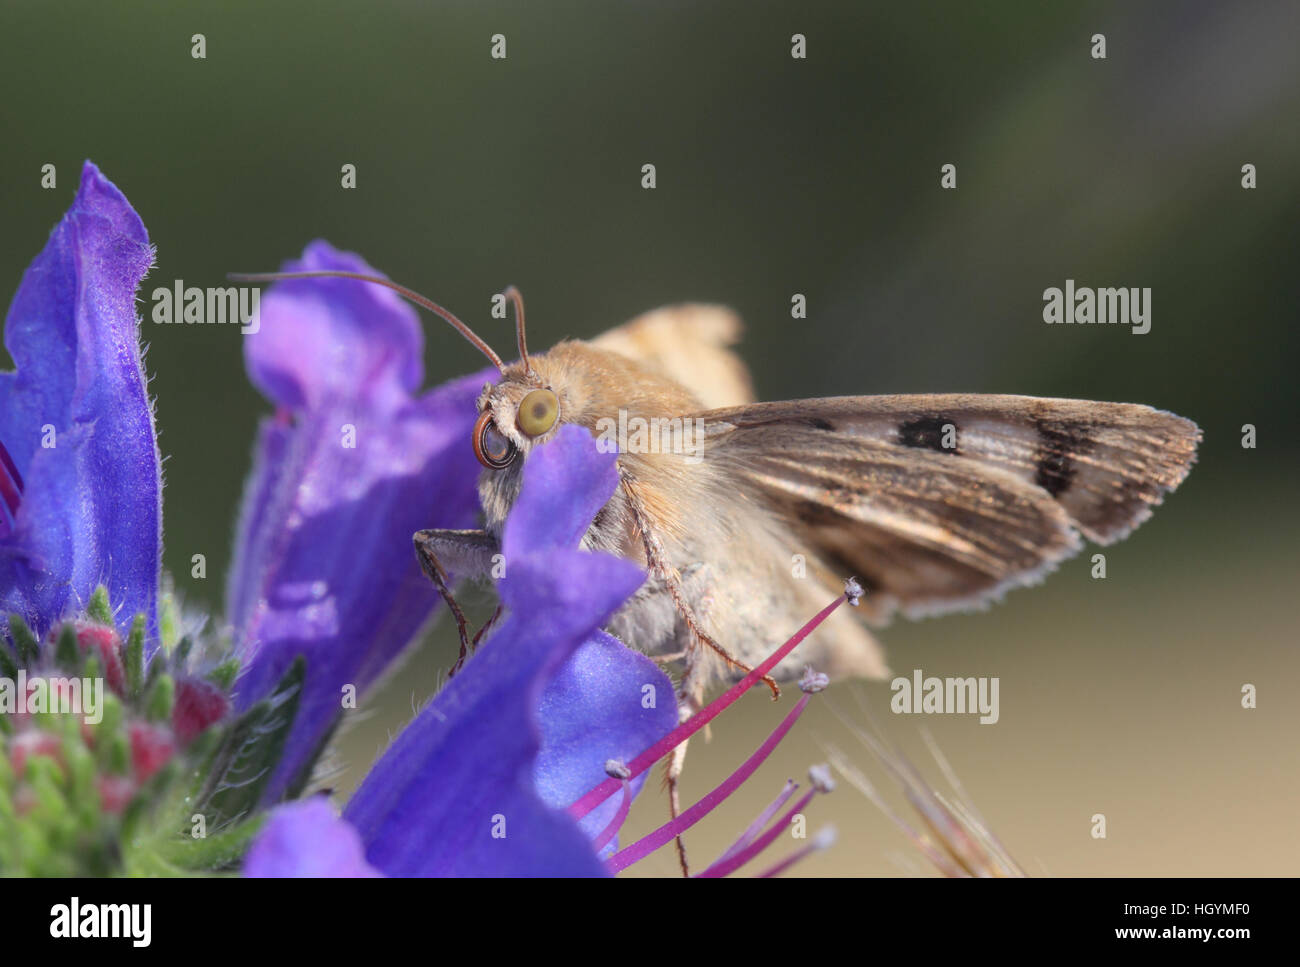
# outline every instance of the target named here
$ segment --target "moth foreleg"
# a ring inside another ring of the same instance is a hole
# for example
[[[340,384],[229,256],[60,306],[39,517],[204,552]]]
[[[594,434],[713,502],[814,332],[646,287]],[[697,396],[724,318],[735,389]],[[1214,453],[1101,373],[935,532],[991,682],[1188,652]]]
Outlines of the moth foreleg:
[[[416,532],[413,538],[417,558],[423,571],[433,583],[450,610],[456,623],[460,642],[460,649],[457,661],[448,676],[458,673],[473,647],[477,644],[483,633],[496,619],[499,609],[470,641],[466,617],[451,592],[452,574],[459,578],[484,576],[490,573],[499,548],[496,538],[486,532],[478,530],[459,530],[429,529]]]

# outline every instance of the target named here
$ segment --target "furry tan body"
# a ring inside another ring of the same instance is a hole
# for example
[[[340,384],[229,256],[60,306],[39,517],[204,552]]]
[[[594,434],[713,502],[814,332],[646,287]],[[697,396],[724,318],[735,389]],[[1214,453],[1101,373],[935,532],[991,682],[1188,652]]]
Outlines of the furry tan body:
[[[766,499],[726,471],[726,462],[705,456],[695,465],[678,453],[627,453],[619,453],[620,476],[639,498],[674,573],[670,576],[653,573],[625,488],[621,486],[590,528],[583,545],[628,557],[651,571],[647,582],[613,619],[608,629],[626,643],[650,655],[686,654],[697,645],[664,582],[676,578],[703,627],[739,661],[754,665],[841,591],[844,576],[838,576],[772,511]],[[528,438],[515,427],[514,413],[523,397],[539,383],[557,392],[562,422],[584,426],[595,434],[601,418],[657,418],[752,402],[747,373],[725,344],[739,332],[738,320],[724,310],[692,306],[686,314],[661,309],[591,343],[565,341],[530,359],[536,379],[526,379],[521,363],[510,365],[502,382],[485,390],[479,405],[493,410],[498,425],[525,454],[537,441]],[[884,676],[887,670],[870,632],[850,614],[838,613],[775,672],[787,680],[809,664],[834,676]],[[502,471],[485,471],[479,483],[486,530],[497,536],[518,492],[524,459]],[[725,665],[710,655],[702,672],[705,679],[725,673]],[[793,577],[795,554],[804,554],[805,579]],[[704,384],[695,392],[670,373]],[[666,359],[657,350],[685,349]],[[639,361],[622,353],[640,351]]]

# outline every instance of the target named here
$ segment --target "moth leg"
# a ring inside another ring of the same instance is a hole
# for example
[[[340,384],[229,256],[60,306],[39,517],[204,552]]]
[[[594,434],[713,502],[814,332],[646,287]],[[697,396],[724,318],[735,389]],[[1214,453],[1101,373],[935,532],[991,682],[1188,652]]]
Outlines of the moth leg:
[[[487,619],[474,636],[471,642],[471,650],[476,650],[481,640],[486,633],[495,623],[500,617],[503,612],[503,608],[499,603],[492,615]]]
[[[648,564],[652,571],[663,583],[691,635],[692,641],[705,646],[715,653],[730,667],[748,674],[753,669],[735,658],[705,631],[683,592],[680,573],[669,563],[661,542],[647,523],[635,485],[626,474],[621,474],[621,484],[628,499],[628,506],[644,546]],[[770,676],[764,676],[762,680],[770,688],[774,700],[780,697],[780,689]]]
[[[460,642],[459,656],[448,676],[454,676],[462,667],[470,652],[478,643],[483,634],[500,615],[500,607],[470,641],[466,617],[451,592],[451,579],[443,561],[460,577],[482,576],[490,573],[493,557],[499,550],[498,541],[485,531],[428,529],[416,532],[413,538],[417,558],[423,571],[435,586],[451,612],[456,623]]]
[[[688,652],[684,650],[676,652],[649,656],[651,660],[664,665],[670,665],[686,658]]]
[[[689,738],[674,749],[665,766],[665,783],[668,793],[671,820],[676,820],[681,814],[680,791],[680,777],[683,772]],[[692,676],[692,670],[698,667],[688,658],[688,669],[683,677],[678,696],[678,712],[679,722],[685,722],[703,707],[703,692],[702,679]],[[683,838],[679,834],[674,841],[680,867],[684,877],[690,877],[690,867]]]

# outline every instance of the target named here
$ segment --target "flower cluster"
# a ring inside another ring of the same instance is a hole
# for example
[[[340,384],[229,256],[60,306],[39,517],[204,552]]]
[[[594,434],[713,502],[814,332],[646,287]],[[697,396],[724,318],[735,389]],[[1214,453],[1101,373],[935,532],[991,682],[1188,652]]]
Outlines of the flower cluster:
[[[741,785],[789,730],[820,685],[817,675],[771,737],[709,796],[642,840],[619,849],[617,835],[650,766],[735,701],[845,599],[837,599],[750,676],[686,723],[678,724],[673,684],[655,664],[600,630],[645,578],[625,559],[579,550],[582,537],[617,485],[616,455],[600,453],[587,431],[569,426],[531,456],[502,538],[505,570],[497,588],[506,616],[494,632],[378,760],[339,816],[324,797],[308,795],[320,756],[349,709],[345,694],[361,694],[391,668],[440,605],[411,553],[410,535],[423,527],[468,527],[475,520],[477,464],[468,445],[482,373],[422,392],[422,332],[413,311],[388,290],[338,278],[286,281],[268,292],[244,342],[249,376],[274,407],[259,431],[238,524],[223,627],[179,611],[161,576],[163,483],[133,297],[153,258],[144,225],[121,193],[88,162],[76,200],[24,277],[6,319],[5,340],[17,369],[0,375],[0,606],[7,617],[0,646],[0,675],[16,705],[0,708],[0,874],[242,871],[248,875],[609,875],[674,839]],[[785,811],[793,783],[704,875],[726,875],[760,854],[829,780],[817,771],[810,792]],[[362,260],[317,241],[289,269],[373,272]],[[103,686],[95,709],[65,707],[75,682]]]

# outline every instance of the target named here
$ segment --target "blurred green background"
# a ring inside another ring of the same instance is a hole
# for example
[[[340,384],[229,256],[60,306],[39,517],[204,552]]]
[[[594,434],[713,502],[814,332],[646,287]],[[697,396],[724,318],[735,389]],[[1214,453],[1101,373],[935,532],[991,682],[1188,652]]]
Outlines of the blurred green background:
[[[920,391],[1008,392],[1147,402],[1197,420],[1206,432],[1200,462],[1185,485],[1134,538],[1107,551],[1109,579],[1092,581],[1086,555],[989,612],[894,626],[882,634],[895,672],[1000,676],[1002,721],[889,715],[885,685],[863,686],[877,721],[920,764],[919,724],[928,725],[991,826],[1032,875],[1297,874],[1297,575],[1297,253],[1300,249],[1300,5],[1284,2],[1022,4],[694,3],[6,3],[0,9],[0,291],[11,292],[73,195],[82,159],[92,158],[135,204],[159,251],[147,285],[220,285],[227,271],[271,270],[321,236],[451,307],[506,352],[511,333],[488,316],[490,294],[513,282],[527,295],[533,346],[593,334],[660,303],[702,299],[734,305],[749,324],[744,350],[763,398]],[[238,498],[262,401],[245,381],[237,329],[145,325],[166,469],[166,563],[191,604],[218,611]],[[820,702],[754,780],[688,840],[698,861],[716,853],[778,788],[839,744],[888,790],[888,780]],[[919,853],[861,796],[844,786],[809,816],[838,826],[839,845],[797,869],[807,875],[929,873]],[[436,685],[454,647],[441,625],[339,743],[342,792]],[[1050,327],[1041,322],[1042,290],[1065,282],[1153,288],[1153,330],[1140,338],[1121,327]],[[691,750],[685,792],[696,797],[721,779],[777,722],[781,710],[755,692]],[[431,385],[482,363],[456,335],[431,322],[425,355]],[[660,822],[667,806],[652,788],[633,811],[639,828]],[[672,873],[676,860],[664,850],[634,871]],[[194,552],[208,555],[208,580],[188,578]],[[958,189],[940,190],[940,165],[957,165]],[[1259,708],[1239,708],[1244,682],[1259,687]],[[807,295],[808,319],[790,319],[791,294]],[[1089,837],[1091,815],[1108,815],[1108,839]],[[807,35],[807,60],[790,58],[793,33]],[[357,189],[340,188],[342,164],[357,165]],[[1242,424],[1258,426],[1258,448],[1240,447]],[[494,33],[507,36],[507,59],[488,57]],[[58,189],[40,189],[45,163],[57,165]],[[642,164],[657,165],[657,188],[640,188]],[[1107,59],[1090,57],[1092,34],[1106,34]],[[1240,187],[1244,163],[1258,168],[1258,189]],[[191,58],[192,34],[206,35],[207,59]],[[853,709],[843,687],[829,698]]]

